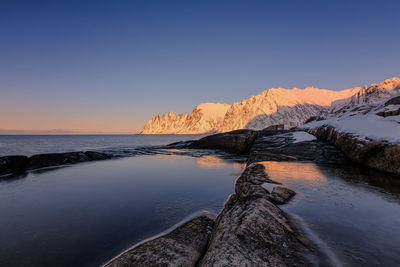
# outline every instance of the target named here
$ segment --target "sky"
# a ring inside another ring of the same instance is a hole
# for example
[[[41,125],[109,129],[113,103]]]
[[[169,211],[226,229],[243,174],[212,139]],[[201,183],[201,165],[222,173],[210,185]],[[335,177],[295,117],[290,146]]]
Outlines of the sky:
[[[37,131],[57,130],[99,133],[137,133],[155,113],[179,112],[190,113],[194,106],[203,102],[234,103],[271,87],[302,88],[309,86],[337,90],[378,82],[400,75],[400,20],[398,14],[400,1],[250,1],[189,1],[101,1],[57,1],[36,1],[0,0],[0,129]]]

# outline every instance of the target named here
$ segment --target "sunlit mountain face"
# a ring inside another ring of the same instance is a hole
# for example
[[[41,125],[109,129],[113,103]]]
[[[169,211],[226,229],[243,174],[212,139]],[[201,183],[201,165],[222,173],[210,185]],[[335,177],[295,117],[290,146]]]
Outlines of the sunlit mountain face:
[[[180,114],[177,116],[172,112],[160,117],[157,113],[152,119],[147,122],[142,131],[142,134],[196,134],[210,132],[223,132],[245,128],[259,130],[272,125],[279,124],[283,124],[286,129],[303,124],[306,120],[313,116],[323,115],[347,105],[351,104],[364,102],[368,99],[371,92],[380,91],[374,94],[378,100],[384,96],[389,96],[396,92],[396,88],[400,85],[400,78],[393,78],[384,81],[379,84],[373,84],[368,87],[355,87],[340,91],[335,91],[310,87],[303,89],[294,88],[294,89],[273,88],[263,91],[259,95],[253,96],[240,102],[236,102],[231,105],[216,103],[204,103],[199,105],[194,108],[191,114]]]

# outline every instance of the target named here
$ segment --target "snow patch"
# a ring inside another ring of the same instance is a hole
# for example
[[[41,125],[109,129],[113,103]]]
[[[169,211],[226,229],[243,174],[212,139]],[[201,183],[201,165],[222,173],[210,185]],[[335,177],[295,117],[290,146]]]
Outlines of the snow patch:
[[[312,141],[318,139],[315,136],[310,134],[306,132],[300,131],[296,132],[295,131],[292,135],[295,140],[293,143],[296,143],[308,141]]]

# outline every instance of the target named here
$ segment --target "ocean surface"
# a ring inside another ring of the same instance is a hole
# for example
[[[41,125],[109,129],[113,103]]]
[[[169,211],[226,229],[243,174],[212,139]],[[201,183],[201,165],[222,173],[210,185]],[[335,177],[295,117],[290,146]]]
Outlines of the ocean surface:
[[[43,153],[94,150],[119,154],[123,151],[131,152],[139,149],[144,153],[121,153],[131,156],[103,161],[90,162],[29,172],[22,175],[0,179],[0,266],[98,266],[140,241],[161,233],[205,210],[216,216],[230,194],[234,192],[234,181],[241,173],[244,167],[243,159],[229,157],[225,154],[206,150],[193,150],[153,148],[176,141],[196,139],[201,136],[173,136],[109,135],[69,136],[0,136],[1,155],[19,154],[28,155]],[[295,199],[280,208],[288,212],[304,233],[321,250],[332,266],[398,266],[400,259],[400,180],[395,177],[356,166],[340,166],[293,162],[272,162],[263,162],[270,178],[297,192]],[[268,190],[272,190],[274,184],[264,184]]]
[[[0,156],[11,155],[23,155],[30,156],[35,154],[48,153],[83,151],[93,150],[98,151],[119,152],[125,150],[131,150],[140,147],[163,145],[174,142],[180,141],[197,139],[205,135],[142,135],[134,134],[132,135],[0,135]]]

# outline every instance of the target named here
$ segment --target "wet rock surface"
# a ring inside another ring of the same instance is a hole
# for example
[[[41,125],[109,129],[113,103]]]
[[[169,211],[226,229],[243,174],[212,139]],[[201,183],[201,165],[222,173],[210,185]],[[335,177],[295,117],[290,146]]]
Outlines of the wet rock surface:
[[[233,153],[240,154],[246,154],[249,152],[252,145],[257,136],[257,131],[249,130],[243,129],[245,130],[237,130],[229,132],[223,133],[207,136],[198,140],[194,141],[188,146],[192,148],[207,149],[217,149]]]
[[[197,266],[308,266],[308,263],[302,254],[310,251],[300,240],[304,240],[290,221],[286,214],[269,200],[269,192],[260,185],[269,181],[268,177],[264,172],[264,166],[259,164],[250,164],[246,169],[236,183],[236,194],[231,196],[226,203],[223,210],[217,217],[211,239],[206,253]]]
[[[290,199],[296,195],[296,192],[287,188],[279,186],[275,187],[269,196],[270,201],[275,204],[278,205],[287,203]]]
[[[185,223],[169,233],[138,245],[128,250],[104,265],[108,267],[117,266],[196,266],[196,264],[204,253],[206,249],[214,222],[213,218],[206,214],[204,214]]]
[[[318,140],[297,142],[293,135],[297,131],[260,131],[257,138],[255,140],[250,152],[248,160],[249,163],[265,161],[310,161],[320,163],[327,163],[342,164],[346,162],[347,160],[343,153],[334,146],[325,142]]]
[[[327,141],[333,144],[352,160],[360,164],[368,166],[375,169],[398,175],[400,175],[400,145],[383,141],[371,140],[369,141],[361,140],[351,134],[345,133],[341,133],[331,126],[322,126],[308,131],[319,139]]]
[[[0,157],[0,175],[4,175],[12,173],[20,172],[24,170],[27,163],[28,158],[29,157],[16,155],[17,156],[8,156]]]

